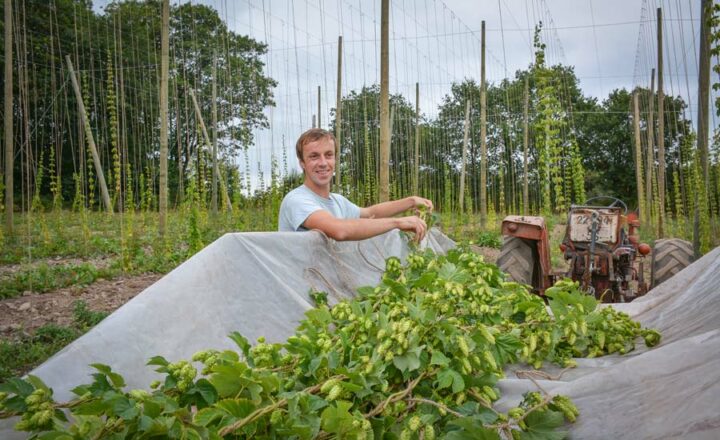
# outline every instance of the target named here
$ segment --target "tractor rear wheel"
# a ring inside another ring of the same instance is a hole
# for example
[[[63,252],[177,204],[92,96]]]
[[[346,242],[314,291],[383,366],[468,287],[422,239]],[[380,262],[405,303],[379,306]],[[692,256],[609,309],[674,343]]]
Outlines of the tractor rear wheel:
[[[500,254],[497,260],[497,264],[501,271],[505,272],[510,280],[527,285],[533,286],[533,274],[535,263],[535,252],[533,244],[529,241],[518,237],[506,236],[504,239]]]
[[[692,244],[687,241],[675,238],[670,239],[662,239],[656,241],[652,254],[651,279],[653,288],[670,278],[692,263],[694,254]]]

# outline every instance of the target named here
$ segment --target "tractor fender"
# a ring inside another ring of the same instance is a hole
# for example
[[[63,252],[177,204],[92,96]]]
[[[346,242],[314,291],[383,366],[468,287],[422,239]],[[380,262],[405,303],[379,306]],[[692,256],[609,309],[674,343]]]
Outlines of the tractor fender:
[[[512,236],[535,242],[541,271],[541,279],[546,288],[551,284],[552,272],[550,257],[550,247],[547,228],[543,217],[529,216],[520,216],[513,215],[505,217],[502,223],[501,232],[503,236]]]
[[[526,239],[535,240],[542,240],[543,236],[547,239],[547,231],[544,218],[542,217],[530,216],[518,216],[512,215],[505,217],[502,223],[501,232],[503,236],[513,236]]]

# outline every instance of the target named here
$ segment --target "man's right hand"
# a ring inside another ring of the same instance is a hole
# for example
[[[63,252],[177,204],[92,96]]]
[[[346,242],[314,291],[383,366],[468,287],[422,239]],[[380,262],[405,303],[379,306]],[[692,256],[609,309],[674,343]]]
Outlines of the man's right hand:
[[[404,217],[397,218],[398,224],[398,228],[403,231],[415,233],[415,240],[419,244],[425,236],[427,231],[427,227],[426,223],[422,219],[417,216],[408,216]]]

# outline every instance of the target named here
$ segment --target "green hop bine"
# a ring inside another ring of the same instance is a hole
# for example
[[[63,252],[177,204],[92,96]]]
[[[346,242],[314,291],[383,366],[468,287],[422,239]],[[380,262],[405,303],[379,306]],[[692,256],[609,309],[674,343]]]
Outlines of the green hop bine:
[[[41,438],[72,439],[99,438],[278,439],[368,439],[389,437],[406,439],[465,438],[522,438],[535,432],[558,430],[582,416],[569,397],[530,391],[505,414],[494,407],[501,395],[497,383],[508,364],[521,362],[539,368],[548,363],[572,367],[575,358],[630,352],[641,339],[649,346],[660,343],[660,333],[642,327],[625,314],[608,307],[600,309],[596,300],[582,293],[577,284],[563,280],[547,291],[547,302],[518,283],[506,282],[498,268],[461,246],[439,256],[428,250],[408,255],[406,264],[394,257],[386,260],[386,269],[378,285],[360,288],[355,298],[330,305],[323,303],[312,309],[285,343],[269,343],[260,337],[254,345],[237,332],[230,335],[238,350],[203,350],[187,361],[154,357],[147,362],[161,376],[146,390],[126,389],[125,380],[108,366],[94,363],[93,383],[73,387],[76,398],[69,402],[55,402],[52,391],[38,377],[14,378],[0,385],[0,418],[19,417],[15,428]]]

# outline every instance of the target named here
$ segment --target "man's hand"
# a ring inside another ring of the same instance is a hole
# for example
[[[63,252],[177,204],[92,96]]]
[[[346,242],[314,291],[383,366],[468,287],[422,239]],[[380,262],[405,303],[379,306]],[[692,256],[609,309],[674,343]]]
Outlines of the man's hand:
[[[413,208],[415,213],[419,215],[421,208],[428,212],[432,212],[434,208],[432,201],[418,196],[411,196],[410,198],[413,203]]]
[[[407,232],[414,232],[415,236],[414,241],[420,243],[425,236],[427,231],[427,226],[425,222],[420,217],[414,216],[410,216],[397,218],[397,227],[401,230]]]

